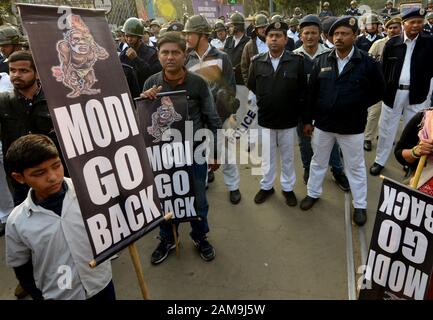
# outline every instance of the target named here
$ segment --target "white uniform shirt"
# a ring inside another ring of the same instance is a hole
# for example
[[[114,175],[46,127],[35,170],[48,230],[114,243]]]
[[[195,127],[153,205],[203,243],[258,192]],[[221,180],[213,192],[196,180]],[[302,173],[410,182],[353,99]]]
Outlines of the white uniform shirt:
[[[11,92],[15,89],[10,81],[9,75],[6,73],[2,72],[1,74],[0,72],[0,92]]]
[[[212,46],[218,49],[223,49],[225,45],[225,40],[223,41],[219,40],[221,39],[216,38],[214,39],[212,39],[210,43]]]
[[[258,52],[259,54],[264,53],[269,51],[269,48],[266,43],[262,41],[259,37],[256,37],[256,43],[258,50]]]
[[[275,72],[277,69],[281,58],[284,53],[284,50],[283,53],[277,58],[272,57],[272,56],[269,52],[269,56]]]
[[[289,29],[287,32],[287,36],[293,39],[295,43],[296,44],[299,40],[299,36],[298,32],[293,33],[295,32],[293,32]]]
[[[404,33],[404,43],[405,43],[407,47],[402,69],[399,81],[400,86],[401,85],[410,85],[411,75],[410,70],[411,72],[411,60],[417,39],[418,39],[419,35],[414,39],[412,40],[407,37],[405,31]]]
[[[335,52],[337,57],[337,61],[339,73],[340,74],[343,72],[344,68],[348,62],[349,62],[352,57],[354,53],[354,47],[352,47],[352,49],[349,54],[349,55],[342,59],[339,57],[337,49]]]
[[[44,299],[67,300],[81,300],[90,298],[106,287],[112,278],[111,263],[107,261],[92,269],[88,263],[94,258],[72,182],[69,178],[64,178],[68,188],[63,203],[61,216],[34,203],[31,196],[30,192],[25,201],[14,209],[7,220],[6,231],[6,264],[11,267],[20,267],[32,259],[34,277],[36,285],[42,292]],[[65,271],[70,270],[71,280],[70,289],[61,289],[59,285],[63,279],[67,279]]]

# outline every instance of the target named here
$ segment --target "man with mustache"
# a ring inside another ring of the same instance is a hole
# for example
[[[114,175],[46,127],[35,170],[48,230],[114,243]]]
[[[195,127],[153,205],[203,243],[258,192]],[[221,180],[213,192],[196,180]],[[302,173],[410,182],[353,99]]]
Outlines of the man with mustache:
[[[317,57],[310,78],[310,86],[308,112],[304,119],[304,134],[312,136],[314,154],[310,166],[310,174],[307,187],[307,195],[300,204],[301,210],[310,210],[321,197],[323,181],[327,171],[330,154],[335,142],[339,144],[343,154],[345,172],[352,192],[354,209],[353,220],[359,226],[364,225],[367,219],[367,177],[363,149],[364,131],[367,118],[367,109],[382,99],[385,85],[379,64],[365,52],[355,46],[358,28],[357,19],[351,16],[345,16],[338,19],[331,27],[329,34],[333,37],[335,48]],[[315,130],[312,125],[313,119]]]
[[[423,8],[412,8],[402,15],[403,27],[404,31],[401,36],[392,38],[387,42],[383,54],[383,71],[387,85],[379,123],[379,137],[375,161],[370,169],[370,174],[376,176],[383,170],[392,150],[394,141],[402,113],[403,115],[403,128],[409,122],[416,113],[431,106],[431,94],[433,83],[433,63],[424,63],[430,61],[433,56],[433,38],[423,34],[424,17],[426,12]]]

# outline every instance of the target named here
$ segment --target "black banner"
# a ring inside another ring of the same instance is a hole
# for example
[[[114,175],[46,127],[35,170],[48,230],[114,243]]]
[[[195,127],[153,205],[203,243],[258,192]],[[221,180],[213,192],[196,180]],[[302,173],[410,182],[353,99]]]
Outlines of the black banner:
[[[361,284],[360,299],[408,300],[421,300],[425,298],[428,290],[433,264],[433,198],[408,187],[388,179],[384,179],[381,192],[375,224],[371,241],[367,264],[360,280]]]
[[[164,213],[172,212],[176,220],[189,220],[197,218],[193,178],[193,171],[192,166],[194,162],[193,153],[193,141],[185,132],[186,122],[188,118],[186,91],[166,92],[159,94],[157,100],[141,99],[135,100],[139,116],[139,120],[147,148],[146,153],[155,177],[155,183]]]
[[[146,156],[142,151],[146,148],[142,134],[139,130],[127,84],[105,16],[104,11],[59,7],[19,5],[24,27],[28,34],[30,45],[45,94],[56,131],[69,172],[74,183],[83,218],[92,247],[96,263],[100,263],[133,242],[160,223],[163,219],[151,169]]]

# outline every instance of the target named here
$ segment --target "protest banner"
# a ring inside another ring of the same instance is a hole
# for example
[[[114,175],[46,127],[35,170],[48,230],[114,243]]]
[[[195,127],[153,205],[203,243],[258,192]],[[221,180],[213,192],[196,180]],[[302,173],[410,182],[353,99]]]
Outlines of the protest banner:
[[[377,214],[366,265],[361,280],[361,287],[359,299],[412,300],[420,300],[425,299],[429,285],[433,262],[433,198],[394,181],[384,178],[378,208]]]
[[[136,103],[141,129],[144,135],[146,147],[146,153],[154,174],[156,187],[164,213],[173,212],[173,223],[187,222],[198,218],[196,210],[192,166],[194,162],[192,137],[188,137],[185,131],[188,117],[188,111],[186,91],[177,92],[166,92],[158,94],[158,99],[154,100],[144,99],[136,99]],[[174,230],[175,243],[177,244],[177,234]]]
[[[67,168],[74,183],[83,218],[94,256],[93,267],[106,260],[156,227],[164,220],[149,163],[144,153],[145,143],[137,123],[128,87],[103,10],[94,10],[64,7],[25,5],[18,5],[24,27],[29,37],[29,42]]]

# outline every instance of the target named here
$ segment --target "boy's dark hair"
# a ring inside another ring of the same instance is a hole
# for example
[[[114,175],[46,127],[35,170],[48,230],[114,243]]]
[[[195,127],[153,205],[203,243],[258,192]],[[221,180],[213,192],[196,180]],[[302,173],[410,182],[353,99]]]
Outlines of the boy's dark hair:
[[[32,69],[35,71],[36,71],[35,63],[34,62],[31,52],[27,51],[14,51],[8,58],[8,62],[25,61],[29,61]]]
[[[174,43],[178,45],[180,49],[184,52],[186,51],[186,41],[180,32],[172,31],[171,31],[164,33],[159,39],[157,44],[158,50],[159,50],[162,44],[169,43]]]
[[[59,157],[58,151],[53,141],[47,136],[40,134],[30,134],[21,137],[14,141],[9,148],[5,157],[5,161],[4,163],[7,174],[10,175],[12,172],[21,173],[26,169],[34,167],[48,160]]]

